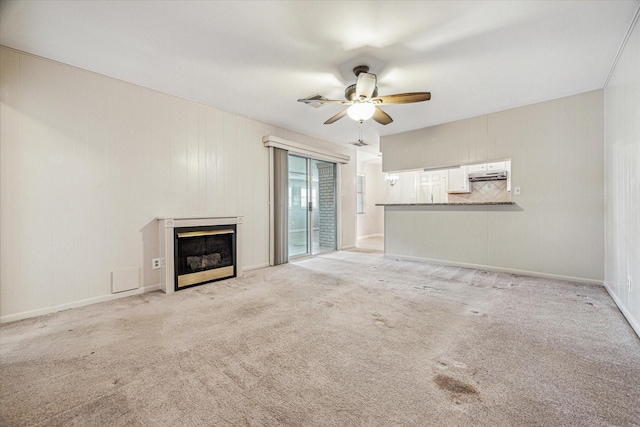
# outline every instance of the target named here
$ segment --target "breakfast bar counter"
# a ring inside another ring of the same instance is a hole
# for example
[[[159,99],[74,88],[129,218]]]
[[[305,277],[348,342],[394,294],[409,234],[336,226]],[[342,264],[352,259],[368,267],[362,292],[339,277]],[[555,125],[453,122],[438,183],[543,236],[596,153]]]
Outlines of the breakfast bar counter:
[[[383,206],[387,207],[394,206],[392,207],[413,206],[464,206],[495,205],[515,205],[515,202],[475,202],[473,203],[379,203],[374,206]]]

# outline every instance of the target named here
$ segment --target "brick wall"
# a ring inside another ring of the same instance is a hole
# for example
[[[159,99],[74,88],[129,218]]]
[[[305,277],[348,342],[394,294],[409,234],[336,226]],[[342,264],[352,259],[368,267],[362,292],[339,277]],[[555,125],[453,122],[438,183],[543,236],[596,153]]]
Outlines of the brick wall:
[[[335,165],[332,163],[317,163],[318,174],[319,234],[319,245],[323,247],[328,247],[335,248],[336,244],[336,196],[335,173]]]

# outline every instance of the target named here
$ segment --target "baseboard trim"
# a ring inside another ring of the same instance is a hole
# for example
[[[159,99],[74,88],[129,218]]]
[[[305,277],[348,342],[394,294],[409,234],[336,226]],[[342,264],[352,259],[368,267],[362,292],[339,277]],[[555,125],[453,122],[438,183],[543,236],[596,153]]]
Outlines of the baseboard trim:
[[[342,246],[340,250],[345,250],[352,249],[356,248],[356,245],[348,245],[346,246]]]
[[[483,265],[451,261],[408,256],[384,253],[384,258],[420,262],[426,262],[443,265],[471,268],[490,271],[538,277],[551,279],[598,285],[602,286],[604,281],[570,276],[566,276],[539,272]]]
[[[357,238],[359,240],[371,238],[378,237],[384,237],[384,234],[372,234],[368,235],[360,236]]]
[[[49,314],[65,310],[94,304],[149,292],[156,291],[161,289],[160,284],[143,287],[133,290],[120,292],[115,294],[109,294],[54,306],[48,307],[2,316],[0,316],[0,323],[7,323],[15,321]]]
[[[640,321],[634,318],[632,314],[629,311],[622,303],[618,296],[617,296],[606,282],[604,282],[604,286],[610,296],[618,308],[639,338],[640,338]]]
[[[258,264],[246,267],[243,268],[243,272],[245,271],[249,271],[263,268],[271,266],[270,265],[267,261],[267,263]]]

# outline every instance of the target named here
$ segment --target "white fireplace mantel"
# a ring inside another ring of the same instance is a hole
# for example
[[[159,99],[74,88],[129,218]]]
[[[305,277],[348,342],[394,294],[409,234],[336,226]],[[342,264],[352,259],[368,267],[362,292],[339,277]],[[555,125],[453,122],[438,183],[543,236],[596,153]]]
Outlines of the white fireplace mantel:
[[[216,225],[236,225],[236,277],[242,276],[242,232],[243,216],[216,217],[191,216],[189,217],[158,217],[159,236],[160,252],[160,256],[162,261],[161,272],[161,289],[167,294],[172,294],[175,292],[174,247],[174,228],[185,227],[211,226]]]

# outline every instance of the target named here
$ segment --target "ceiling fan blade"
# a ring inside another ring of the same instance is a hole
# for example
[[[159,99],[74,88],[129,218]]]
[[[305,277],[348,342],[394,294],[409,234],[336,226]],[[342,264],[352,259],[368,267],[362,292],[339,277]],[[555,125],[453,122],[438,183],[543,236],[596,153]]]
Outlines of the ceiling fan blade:
[[[386,125],[394,121],[393,120],[387,113],[386,113],[382,110],[380,108],[376,107],[374,113],[372,117],[375,121],[383,125]]]
[[[431,100],[431,96],[430,92],[414,92],[412,93],[406,93],[390,95],[383,96],[377,97],[372,99],[372,102],[378,105],[383,105],[402,104],[419,102]]]
[[[331,124],[335,122],[345,116],[347,113],[348,108],[345,108],[340,112],[336,114],[323,123],[326,124]]]
[[[340,104],[347,105],[352,104],[352,101],[342,100],[330,100],[323,97],[318,98],[314,97],[309,98],[300,99],[296,100],[299,102],[303,102],[309,104],[319,103],[320,104]]]
[[[376,75],[370,73],[362,72],[357,76],[356,89],[356,97],[365,98],[370,98],[373,94],[376,87],[377,81]]]

